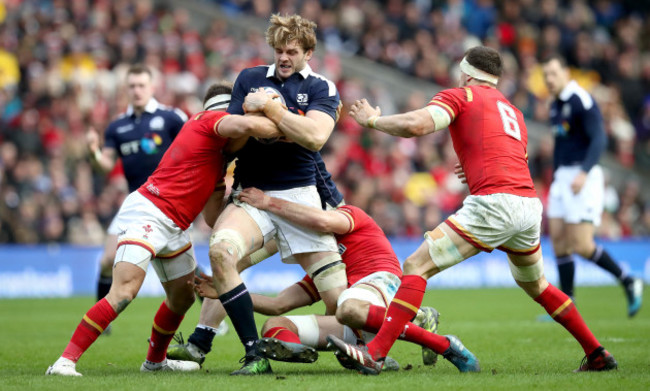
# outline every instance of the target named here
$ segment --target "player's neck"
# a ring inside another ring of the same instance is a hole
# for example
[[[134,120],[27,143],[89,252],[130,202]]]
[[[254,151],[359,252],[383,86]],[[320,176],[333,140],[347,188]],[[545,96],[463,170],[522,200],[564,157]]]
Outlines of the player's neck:
[[[492,84],[491,83],[475,79],[471,79],[466,83],[465,87],[476,86],[484,86],[492,88],[496,88],[496,85]]]

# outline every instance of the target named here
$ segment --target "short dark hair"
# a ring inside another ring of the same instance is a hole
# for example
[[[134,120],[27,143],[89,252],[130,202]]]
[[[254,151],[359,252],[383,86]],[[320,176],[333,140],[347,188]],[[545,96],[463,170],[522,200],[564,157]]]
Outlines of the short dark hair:
[[[477,46],[467,50],[464,55],[468,63],[480,70],[500,78],[502,72],[502,60],[498,51],[489,47],[481,46]]]
[[[127,75],[132,74],[141,74],[145,73],[149,75],[150,78],[153,78],[153,74],[149,67],[141,63],[137,63],[130,66],[127,72]]]
[[[553,60],[557,60],[561,67],[561,68],[565,69],[568,68],[568,64],[566,58],[560,54],[558,53],[552,53],[552,54],[545,56],[542,61],[542,64],[547,64]]]
[[[218,95],[222,94],[226,94],[231,95],[233,88],[233,83],[229,81],[223,80],[210,85],[210,86],[206,92],[203,101],[203,106],[211,98]]]

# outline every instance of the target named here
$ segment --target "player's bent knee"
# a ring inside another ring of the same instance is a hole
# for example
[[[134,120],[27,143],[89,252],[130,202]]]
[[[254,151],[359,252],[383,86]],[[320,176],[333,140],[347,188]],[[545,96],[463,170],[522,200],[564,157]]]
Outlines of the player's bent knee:
[[[271,317],[266,320],[262,327],[261,331],[263,335],[267,333],[271,329],[277,327],[283,327],[287,328],[292,331],[296,332],[297,328],[295,327],[294,323],[285,317],[281,316],[274,316],[276,317]]]
[[[439,228],[437,228],[432,231],[426,232],[424,235],[428,248],[429,256],[439,271],[444,270],[461,262],[465,259],[446,232]]]
[[[302,316],[288,316],[284,317],[292,322],[296,326],[300,340],[302,344],[316,348],[318,345],[320,334],[318,323],[315,315],[306,315]]]
[[[306,268],[307,273],[313,281],[319,292],[324,292],[333,289],[347,286],[347,276],[345,270],[346,268],[339,254],[331,254]]]
[[[231,229],[220,229],[211,235],[209,243],[211,249],[210,254],[212,254],[212,247],[223,248],[229,256],[233,257],[238,260],[246,254],[246,242],[243,236],[238,231]],[[215,254],[223,257],[223,253]]]
[[[531,265],[527,266],[518,266],[513,263],[510,259],[508,260],[511,272],[514,278],[518,282],[527,282],[525,283],[540,281],[544,276],[543,259],[541,256],[538,261]]]

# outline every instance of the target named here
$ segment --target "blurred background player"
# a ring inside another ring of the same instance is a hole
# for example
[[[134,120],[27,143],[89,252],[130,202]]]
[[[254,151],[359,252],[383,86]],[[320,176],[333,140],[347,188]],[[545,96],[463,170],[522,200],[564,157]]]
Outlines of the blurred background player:
[[[141,64],[136,64],[129,68],[126,75],[127,92],[129,105],[125,113],[109,124],[104,134],[104,146],[100,147],[99,135],[93,127],[88,130],[86,137],[91,160],[95,167],[107,174],[115,167],[117,158],[121,159],[130,194],[139,188],[155,170],[159,162],[187,119],[186,115],[180,110],[162,105],[153,97],[154,91],[153,74],[149,68]],[[97,300],[102,299],[108,292],[111,286],[113,266],[117,244],[117,236],[119,232],[113,219],[108,229],[103,251],[100,260],[100,272],[97,284]]]
[[[502,59],[497,51],[488,47],[478,46],[468,50],[460,63],[460,87],[444,90],[434,96],[426,107],[405,113],[382,117],[379,108],[372,108],[365,99],[354,103],[350,113],[359,124],[396,136],[405,137],[417,137],[449,127],[453,145],[465,175],[470,192],[459,211],[425,234],[425,242],[405,260],[402,283],[387,311],[386,320],[374,339],[365,347],[350,345],[333,335],[328,338],[356,369],[367,374],[379,374],[383,366],[383,361],[408,321],[414,317],[422,302],[428,278],[483,251],[492,252],[496,247],[507,253],[511,272],[517,284],[537,302],[581,344],[586,356],[577,371],[597,371],[617,369],[617,363],[613,356],[602,347],[585,323],[570,297],[547,282],[543,272],[543,264],[540,240],[542,205],[536,194],[527,164],[527,131],[522,114],[495,88],[502,73]],[[480,370],[478,362],[463,349],[456,349],[458,363],[473,371]]]
[[[282,139],[267,141],[251,138],[237,155],[238,159],[235,171],[235,183],[242,188],[255,186],[280,198],[289,198],[295,202],[320,208],[321,202],[315,183],[317,154],[331,134],[338,116],[340,101],[336,86],[326,78],[313,72],[307,63],[312,57],[316,44],[315,23],[296,15],[286,16],[272,15],[266,34],[267,43],[274,51],[274,64],[244,69],[236,79],[231,102],[228,111],[235,114],[250,112],[263,113],[277,125],[284,135]],[[270,363],[256,351],[256,343],[259,338],[253,314],[253,305],[250,295],[235,266],[241,258],[259,249],[272,238],[276,239],[283,262],[298,263],[312,277],[329,312],[334,313],[338,296],[347,286],[344,264],[340,261],[336,241],[332,235],[304,229],[244,203],[236,201],[227,206],[217,221],[210,243],[210,256],[214,281],[219,297],[245,349],[245,354],[242,367],[231,375],[253,375],[271,372]],[[263,88],[276,94],[246,95]]]
[[[642,303],[643,281],[626,274],[605,249],[594,241],[595,228],[600,224],[604,203],[605,182],[602,168],[598,164],[601,154],[605,149],[607,140],[602,116],[598,106],[592,96],[571,78],[565,59],[558,55],[552,55],[543,64],[544,80],[549,91],[555,98],[550,107],[550,121],[555,138],[554,157],[554,174],[549,196],[547,211],[549,231],[557,263],[561,290],[570,297],[574,298],[574,281],[575,267],[573,253],[591,261],[617,278],[624,288],[628,305],[628,316],[633,317],[639,310]]]
[[[114,280],[109,293],[85,314],[60,358],[47,370],[46,375],[81,376],[76,370],[76,363],[102,332],[134,300],[143,282],[151,262],[166,292],[166,298],[155,315],[146,359],[141,368],[141,372],[164,371],[193,371],[201,368],[196,362],[169,360],[165,357],[167,348],[185,313],[194,302],[193,280],[196,267],[188,228],[205,207],[212,213],[221,209],[219,205],[210,204],[222,202],[225,189],[224,177],[226,160],[224,154],[231,139],[239,146],[238,140],[249,135],[260,137],[275,137],[281,135],[274,123],[265,117],[230,115],[223,111],[230,97],[226,94],[217,94],[219,88],[209,88],[204,101],[204,111],[194,115],[186,124],[163,157],[158,167],[143,185],[127,197],[116,217],[116,223],[120,231],[114,269]]]

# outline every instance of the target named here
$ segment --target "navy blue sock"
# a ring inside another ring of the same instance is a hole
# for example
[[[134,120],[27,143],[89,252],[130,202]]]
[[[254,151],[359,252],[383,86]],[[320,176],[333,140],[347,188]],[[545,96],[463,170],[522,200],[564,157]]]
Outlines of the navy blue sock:
[[[622,270],[618,265],[611,257],[603,248],[601,245],[597,245],[596,249],[589,259],[597,265],[610,273],[615,276],[618,280],[623,281],[625,277]]]
[[[246,355],[254,355],[256,351],[256,341],[259,339],[253,311],[253,303],[250,295],[244,283],[242,283],[230,291],[222,294],[219,298],[227,313],[240,339],[246,350]]]
[[[100,274],[97,284],[97,301],[98,301],[104,298],[108,293],[112,284],[112,276],[104,276]]]
[[[215,336],[215,332],[209,329],[201,327],[196,327],[193,333],[189,337],[188,341],[196,346],[202,350],[206,354],[211,351],[212,342]]]
[[[557,256],[556,260],[557,264],[560,283],[560,288],[565,294],[573,299],[574,295],[574,284],[575,268],[575,264],[572,254],[567,255]]]

